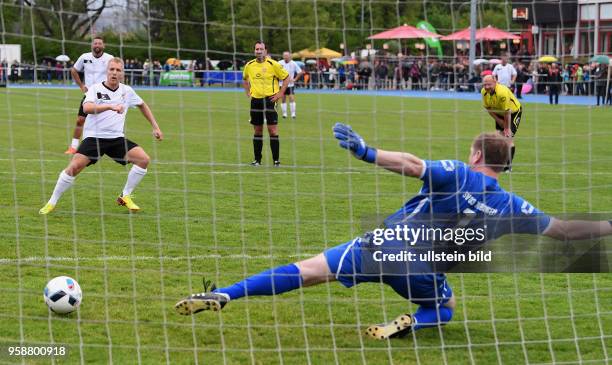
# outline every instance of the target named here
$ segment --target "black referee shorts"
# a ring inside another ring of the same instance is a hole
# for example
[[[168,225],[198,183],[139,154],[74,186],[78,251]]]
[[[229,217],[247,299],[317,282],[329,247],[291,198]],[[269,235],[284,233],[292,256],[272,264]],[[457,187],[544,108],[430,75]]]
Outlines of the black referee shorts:
[[[271,101],[271,97],[259,98],[251,98],[250,121],[251,125],[263,125],[265,120],[268,125],[276,125],[278,122],[278,115],[275,108],[275,103]]]
[[[521,121],[522,113],[522,107],[516,112],[511,114],[511,118],[510,127],[512,135],[513,136],[515,135],[518,130]],[[503,132],[503,126],[501,126],[496,122],[495,121],[495,126],[497,131]]]
[[[295,93],[294,86],[290,86],[288,87],[287,87],[285,92],[284,95],[295,95]]]
[[[128,151],[138,146],[137,144],[123,137],[113,138],[112,139],[88,137],[83,140],[77,149],[77,153],[84,155],[90,160],[88,166],[96,163],[102,156],[107,155],[116,162],[122,165],[127,165],[126,155]]]
[[[81,117],[87,117],[87,114],[84,112],[83,107],[83,103],[85,99],[85,95],[84,95],[80,103],[78,112],[78,116]]]

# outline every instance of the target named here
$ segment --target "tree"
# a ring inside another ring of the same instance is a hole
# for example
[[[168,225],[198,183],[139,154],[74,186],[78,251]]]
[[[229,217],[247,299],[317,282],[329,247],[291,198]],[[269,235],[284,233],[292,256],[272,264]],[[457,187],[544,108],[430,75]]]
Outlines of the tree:
[[[36,17],[35,21],[35,25],[42,34],[47,37],[66,39],[84,39],[91,31],[94,25],[102,13],[107,7],[107,0],[44,0],[40,1],[24,0],[24,2],[27,6],[31,7]]]

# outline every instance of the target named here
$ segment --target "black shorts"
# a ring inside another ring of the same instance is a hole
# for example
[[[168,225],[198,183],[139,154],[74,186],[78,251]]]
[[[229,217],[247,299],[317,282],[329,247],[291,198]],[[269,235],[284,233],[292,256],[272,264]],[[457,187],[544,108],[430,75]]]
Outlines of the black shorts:
[[[250,121],[251,125],[263,125],[265,120],[268,125],[274,125],[278,123],[278,115],[275,108],[275,103],[270,100],[271,97],[264,98],[251,98]]]
[[[284,95],[295,95],[295,93],[294,86],[288,86],[286,90]]]
[[[520,125],[522,114],[522,107],[516,112],[511,114],[511,118],[510,127],[512,134],[512,136],[514,136],[518,130],[519,125]],[[495,121],[495,126],[497,131],[503,132],[503,127],[501,126],[496,122]]]
[[[85,95],[84,95],[80,103],[80,104],[78,112],[78,116],[81,117],[85,117],[88,115],[84,112],[83,107],[83,103],[85,99]]]
[[[89,165],[95,164],[102,156],[107,155],[116,162],[122,165],[127,165],[126,155],[128,151],[138,146],[137,144],[123,137],[113,138],[109,139],[105,138],[100,138],[88,137],[83,140],[77,149],[77,153],[84,155],[90,160]]]

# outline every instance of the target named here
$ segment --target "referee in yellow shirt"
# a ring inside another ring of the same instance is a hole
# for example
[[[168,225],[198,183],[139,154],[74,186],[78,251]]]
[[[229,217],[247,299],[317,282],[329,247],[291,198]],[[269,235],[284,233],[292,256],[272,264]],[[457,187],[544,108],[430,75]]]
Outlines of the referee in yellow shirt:
[[[497,82],[493,76],[489,75],[483,78],[483,88],[481,92],[484,107],[495,121],[496,130],[506,137],[513,138],[517,131],[521,120],[522,112],[522,106],[518,100],[509,88]],[[515,150],[514,142],[512,140],[511,145],[511,156],[510,160],[504,171],[511,170],[511,165]]]
[[[248,62],[243,71],[243,85],[246,95],[251,99],[250,116],[250,122],[254,128],[253,146],[254,150],[254,160],[250,165],[257,166],[261,165],[263,142],[263,125],[265,119],[270,139],[270,146],[275,167],[281,166],[279,157],[280,147],[277,124],[278,122],[278,115],[275,108],[275,104],[284,94],[289,82],[288,72],[277,62],[267,57],[267,51],[264,42],[258,41],[255,45],[255,54],[256,58]],[[283,80],[282,85],[279,90],[279,80]]]

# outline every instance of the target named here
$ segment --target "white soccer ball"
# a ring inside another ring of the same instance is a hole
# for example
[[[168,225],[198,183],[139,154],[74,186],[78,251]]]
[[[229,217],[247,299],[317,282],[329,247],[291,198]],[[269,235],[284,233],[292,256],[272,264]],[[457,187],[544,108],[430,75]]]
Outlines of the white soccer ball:
[[[73,279],[67,276],[60,276],[54,278],[48,282],[44,289],[44,298],[45,302],[50,309],[52,311],[59,314],[66,314],[72,312],[78,308],[82,300],[82,291],[78,283]]]

